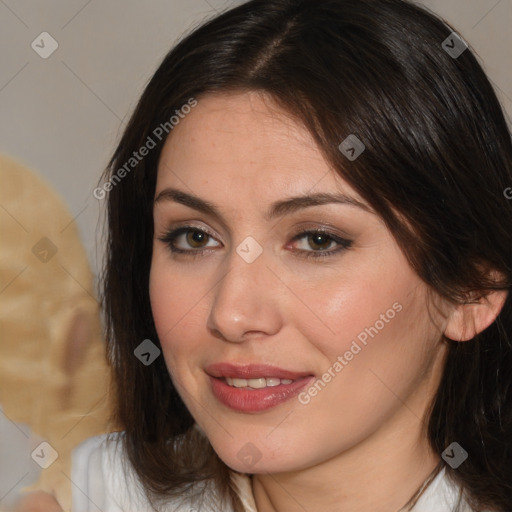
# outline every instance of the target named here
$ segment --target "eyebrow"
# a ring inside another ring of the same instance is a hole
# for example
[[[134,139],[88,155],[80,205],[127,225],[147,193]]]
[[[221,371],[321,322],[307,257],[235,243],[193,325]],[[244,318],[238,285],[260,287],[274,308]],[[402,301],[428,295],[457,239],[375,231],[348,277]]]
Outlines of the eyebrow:
[[[344,194],[318,193],[292,197],[274,202],[265,214],[266,221],[278,217],[288,215],[304,208],[329,204],[341,204],[359,208],[369,213],[375,214],[372,208],[366,204]],[[214,217],[222,220],[222,216],[218,208],[215,204],[188,193],[179,190],[174,188],[166,188],[159,193],[154,201],[154,205],[166,201],[173,201]]]

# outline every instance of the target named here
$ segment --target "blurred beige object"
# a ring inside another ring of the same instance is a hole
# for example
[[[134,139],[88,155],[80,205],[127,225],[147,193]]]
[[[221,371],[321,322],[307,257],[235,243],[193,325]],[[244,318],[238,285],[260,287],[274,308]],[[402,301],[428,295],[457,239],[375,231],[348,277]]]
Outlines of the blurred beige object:
[[[62,512],[62,508],[58,504],[53,497],[46,493],[39,491],[28,494],[28,495],[23,498],[14,512]]]
[[[100,325],[99,308],[93,289],[93,277],[74,220],[56,193],[38,176],[13,160],[0,156],[0,405],[6,417],[13,422],[29,425],[32,437],[39,439],[33,453],[19,453],[28,468],[37,463],[41,466],[38,482],[29,490],[43,490],[54,495],[65,511],[71,508],[71,449],[88,437],[115,429],[109,422],[112,406],[109,393],[109,371],[106,363]],[[44,468],[55,456],[59,455],[49,467]],[[50,445],[40,445],[41,438]]]

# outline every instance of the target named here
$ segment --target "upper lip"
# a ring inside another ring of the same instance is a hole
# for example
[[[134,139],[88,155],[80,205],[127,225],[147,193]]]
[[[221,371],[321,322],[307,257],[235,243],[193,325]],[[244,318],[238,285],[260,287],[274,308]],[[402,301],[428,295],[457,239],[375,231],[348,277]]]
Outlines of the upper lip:
[[[269,378],[271,377],[294,380],[313,375],[311,372],[299,372],[287,370],[275,366],[264,364],[239,364],[224,362],[208,365],[205,370],[210,376],[220,378],[227,377],[249,379],[265,377]]]

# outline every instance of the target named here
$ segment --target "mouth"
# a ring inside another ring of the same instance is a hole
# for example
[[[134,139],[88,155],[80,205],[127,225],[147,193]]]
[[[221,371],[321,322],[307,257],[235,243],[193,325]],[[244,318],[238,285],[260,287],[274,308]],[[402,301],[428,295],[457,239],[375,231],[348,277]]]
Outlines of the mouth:
[[[223,362],[210,365],[205,369],[207,374],[213,377],[220,378],[233,379],[233,381],[242,380],[253,381],[263,379],[268,379],[269,386],[276,385],[276,379],[288,381],[287,380],[293,381],[307,376],[311,376],[313,372],[301,371],[293,371],[271,365],[263,364],[239,364]],[[247,384],[242,385],[247,387]]]
[[[261,412],[277,406],[289,400],[298,394],[300,390],[314,379],[314,375],[310,372],[296,372],[269,365],[251,364],[244,364],[218,363],[205,368],[210,380],[212,393],[218,401],[229,408],[238,412],[249,413]]]
[[[226,377],[222,379],[230,386],[237,388],[257,389],[261,389],[269,387],[275,387],[281,385],[285,385],[293,383],[293,379],[282,379],[275,377],[264,377],[248,379],[238,378]]]

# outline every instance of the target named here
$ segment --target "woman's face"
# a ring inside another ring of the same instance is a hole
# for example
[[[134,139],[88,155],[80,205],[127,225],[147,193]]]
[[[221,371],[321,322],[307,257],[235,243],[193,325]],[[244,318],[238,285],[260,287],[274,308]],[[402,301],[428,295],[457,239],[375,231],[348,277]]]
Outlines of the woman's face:
[[[422,416],[438,385],[445,350],[440,340],[445,316],[428,315],[426,286],[413,271],[386,226],[361,197],[329,167],[307,131],[259,93],[205,96],[191,112],[175,126],[163,149],[158,170],[154,209],[155,235],[150,280],[151,305],[165,360],[173,381],[184,402],[224,462],[238,471],[252,473],[294,471],[365,449],[391,450],[390,436],[406,445],[418,440]]]

